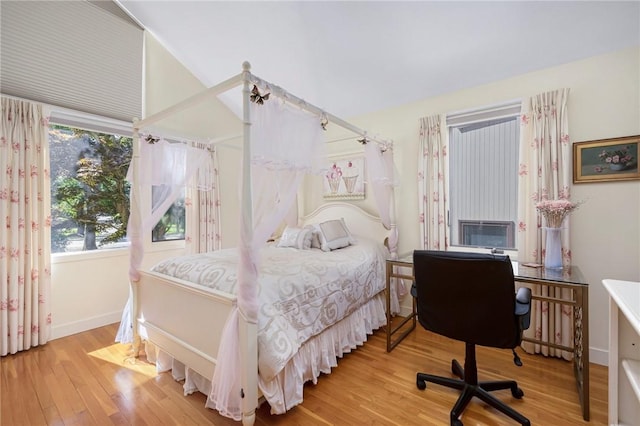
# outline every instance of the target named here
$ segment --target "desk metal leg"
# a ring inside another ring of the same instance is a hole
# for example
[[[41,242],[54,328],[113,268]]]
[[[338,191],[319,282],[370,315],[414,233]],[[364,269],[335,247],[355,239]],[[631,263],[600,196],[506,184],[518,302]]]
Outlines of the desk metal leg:
[[[413,276],[398,273],[393,269],[397,266],[392,261],[388,261],[386,268],[386,318],[387,322],[386,327],[386,334],[387,352],[389,352],[395,348],[409,333],[415,329],[417,316],[416,309],[416,302],[414,297],[412,301],[412,313],[406,317],[398,324],[393,328],[391,324],[392,319],[391,312],[391,284],[392,278],[413,280]],[[399,337],[392,341],[392,336],[405,326],[410,321],[412,322],[411,326],[400,333]],[[406,267],[408,266],[403,264],[402,266]]]
[[[386,331],[386,344],[387,352],[390,352],[391,348],[391,314],[390,310],[391,306],[391,291],[390,285],[393,266],[392,264],[387,264],[386,267]]]
[[[582,409],[583,419],[587,421],[590,419],[589,369],[589,311],[588,288],[580,286],[574,286],[563,284],[548,282],[541,282],[538,280],[526,280],[520,279],[517,281],[533,284],[545,285],[551,287],[572,289],[572,300],[567,300],[537,295],[532,296],[532,300],[538,300],[542,302],[553,303],[564,305],[568,305],[573,307],[573,326],[574,330],[573,343],[573,347],[566,346],[531,338],[524,338],[521,340],[542,345],[552,348],[568,351],[573,353],[573,367],[579,400]]]
[[[576,290],[577,305],[574,309],[574,345],[575,349],[574,356],[574,372],[576,379],[578,391],[583,413],[583,419],[589,422],[590,416],[589,374],[589,332],[588,328],[589,322],[588,293],[580,289]]]

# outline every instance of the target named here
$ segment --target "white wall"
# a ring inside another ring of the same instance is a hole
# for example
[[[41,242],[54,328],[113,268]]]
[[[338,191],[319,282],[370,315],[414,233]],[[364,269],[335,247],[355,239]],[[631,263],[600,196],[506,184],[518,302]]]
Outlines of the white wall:
[[[417,218],[417,169],[419,117],[473,108],[531,96],[546,91],[566,87],[571,89],[569,101],[570,138],[574,142],[640,134],[640,49],[635,48],[530,73],[518,77],[432,98],[352,119],[355,124],[393,139],[395,144],[395,161],[401,175],[401,184],[396,195],[400,239],[398,248],[401,253],[419,247],[419,228]],[[582,271],[590,285],[590,333],[591,361],[606,364],[606,350],[608,342],[607,297],[601,283],[604,278],[640,281],[640,180],[627,182],[587,183],[572,185],[572,200],[585,200],[584,204],[571,215],[571,246],[574,262]]]

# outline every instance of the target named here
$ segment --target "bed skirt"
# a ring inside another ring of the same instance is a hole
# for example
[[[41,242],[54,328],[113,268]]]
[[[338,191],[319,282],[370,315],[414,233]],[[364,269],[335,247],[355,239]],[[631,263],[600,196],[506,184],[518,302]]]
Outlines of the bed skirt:
[[[261,402],[265,400],[269,403],[272,414],[282,414],[303,401],[303,384],[311,380],[315,385],[321,373],[330,374],[332,368],[337,366],[338,359],[364,343],[372,332],[386,324],[384,292],[380,292],[350,315],[304,343],[299,350],[287,363],[284,368],[271,380],[266,382],[258,375]],[[157,372],[161,373],[170,371],[175,380],[184,381],[183,387],[185,396],[198,391],[208,396],[211,389],[210,378],[205,378],[148,341],[144,344],[148,362],[155,363]],[[207,399],[206,407],[213,408],[213,404]]]

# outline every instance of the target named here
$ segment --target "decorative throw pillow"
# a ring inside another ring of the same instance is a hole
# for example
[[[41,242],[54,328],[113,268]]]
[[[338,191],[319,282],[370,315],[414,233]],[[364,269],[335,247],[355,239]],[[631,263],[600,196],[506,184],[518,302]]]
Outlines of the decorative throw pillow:
[[[291,247],[301,249],[311,249],[312,231],[307,228],[296,228],[287,226],[284,230],[280,239],[278,243],[277,242],[277,247]]]
[[[320,230],[319,236],[321,248],[324,251],[329,251],[349,246],[351,244],[355,243],[355,239],[353,238],[346,225],[343,218],[339,220],[332,220],[321,223],[318,226]]]
[[[305,226],[306,229],[310,229],[312,234],[311,247],[312,248],[316,248],[321,249],[321,243],[320,239],[321,231],[319,227],[319,224],[312,224]]]

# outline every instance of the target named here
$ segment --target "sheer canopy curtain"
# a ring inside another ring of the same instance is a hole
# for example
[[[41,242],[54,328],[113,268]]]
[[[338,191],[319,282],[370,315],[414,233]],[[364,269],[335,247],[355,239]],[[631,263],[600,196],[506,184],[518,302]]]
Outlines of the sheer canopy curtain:
[[[0,171],[3,177],[0,181],[0,275],[0,355],[13,354],[45,343],[50,339],[51,323],[50,199],[49,153],[48,142],[48,124],[41,105],[25,101],[2,97],[2,111],[0,141]]]
[[[383,225],[391,231],[387,241],[389,250],[392,255],[397,254],[398,236],[396,227],[392,227],[392,212],[395,212],[394,207],[394,187],[398,185],[393,160],[393,152],[391,147],[381,146],[376,143],[370,142],[365,145],[365,155],[367,166],[368,183],[372,189],[373,197]],[[392,279],[391,292],[392,296],[390,309],[392,314],[398,314],[401,310],[399,299],[396,295],[404,296],[407,291],[403,280],[394,279]]]
[[[372,188],[373,197],[383,225],[387,229],[391,230],[391,234],[389,237],[389,248],[392,253],[396,253],[397,239],[397,232],[395,228],[391,229],[392,221],[393,199],[394,187],[398,186],[393,159],[393,152],[391,146],[382,146],[377,143],[372,142],[365,144],[365,156],[367,164],[367,170],[368,182]]]
[[[418,165],[418,196],[421,248],[432,250],[447,250],[449,246],[449,229],[447,222],[448,203],[447,199],[448,189],[448,169],[447,148],[448,138],[443,116],[438,115],[420,118],[420,131]]]
[[[203,155],[203,149],[184,143],[173,143],[161,138],[157,142],[150,143],[142,139],[133,143],[139,143],[139,157],[133,156],[127,179],[135,186],[131,193],[131,212],[127,230],[127,236],[131,243],[131,256],[130,277],[132,281],[139,281],[139,275],[138,270],[141,264],[143,253],[142,240],[143,236],[150,232],[174,201],[179,197],[190,182],[194,182],[198,189],[211,190],[212,180],[191,180],[196,173],[213,174],[213,167],[209,155]],[[143,215],[140,204],[140,192],[145,191],[151,192],[153,187],[154,198],[151,213]],[[134,178],[133,173],[138,174]]]
[[[134,282],[139,281],[140,276],[138,271],[142,263],[144,252],[143,241],[171,205],[182,193],[185,187],[193,186],[193,190],[212,191],[215,185],[214,164],[208,150],[196,145],[183,143],[172,143],[160,138],[152,144],[137,135],[133,142],[139,144],[138,154],[133,156],[126,179],[132,184],[130,215],[127,227],[127,237],[130,242],[130,260],[129,279]],[[123,343],[133,343],[133,320],[131,316],[132,295],[131,294],[124,309],[115,341]],[[143,192],[151,193],[153,188],[154,196],[151,213],[143,215],[140,197]],[[210,178],[195,179],[194,175],[211,176]]]
[[[518,189],[519,196],[518,213],[518,244],[519,260],[539,263],[543,263],[545,240],[544,225],[542,217],[534,206],[541,200],[569,199],[572,170],[571,144],[569,134],[567,101],[570,89],[561,89],[554,91],[542,93],[522,102],[519,176]],[[534,300],[532,304],[532,327],[525,331],[525,337],[535,338],[550,343],[571,347],[573,333],[572,308],[551,303]],[[571,359],[572,355],[566,351],[523,341],[523,347],[527,352]],[[569,217],[566,217],[562,231],[562,242],[563,264],[567,267],[571,261]],[[551,289],[547,286],[531,285],[534,294],[547,297],[570,298],[571,290]]]
[[[238,340],[239,333],[238,318],[241,313],[249,322],[257,322],[258,308],[258,291],[257,278],[259,266],[259,249],[264,245],[271,234],[285,218],[293,205],[298,188],[305,174],[313,173],[320,174],[326,160],[324,137],[319,117],[287,103],[283,99],[273,96],[263,104],[250,103],[251,130],[250,134],[251,150],[251,188],[253,204],[240,206],[243,218],[252,217],[252,232],[241,231],[238,276],[238,305],[227,319],[217,357],[218,362],[212,380],[212,388],[205,406],[215,409],[225,416],[238,420],[242,419],[242,399],[240,387],[240,380],[242,369]]]

